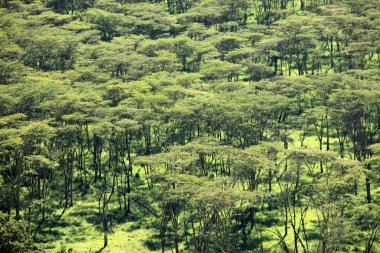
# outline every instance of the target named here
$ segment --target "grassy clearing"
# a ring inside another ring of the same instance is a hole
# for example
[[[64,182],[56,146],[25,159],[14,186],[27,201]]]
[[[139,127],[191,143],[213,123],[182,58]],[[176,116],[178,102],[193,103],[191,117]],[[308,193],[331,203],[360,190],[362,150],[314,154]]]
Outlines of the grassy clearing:
[[[39,246],[49,252],[65,252],[71,250],[74,252],[96,252],[102,249],[103,245],[102,218],[98,211],[98,203],[93,201],[88,201],[84,200],[77,203],[66,211],[58,221],[46,225],[38,235],[40,242]],[[134,213],[127,220],[119,221],[121,219],[117,204],[114,200],[109,206],[110,216],[118,220],[111,220],[110,225],[110,230],[108,236],[109,246],[101,252],[118,252],[123,253],[152,252],[157,252],[148,248],[149,238],[154,237],[154,229],[147,227],[150,226],[149,216],[137,218],[138,215],[144,216],[144,211],[136,208]]]

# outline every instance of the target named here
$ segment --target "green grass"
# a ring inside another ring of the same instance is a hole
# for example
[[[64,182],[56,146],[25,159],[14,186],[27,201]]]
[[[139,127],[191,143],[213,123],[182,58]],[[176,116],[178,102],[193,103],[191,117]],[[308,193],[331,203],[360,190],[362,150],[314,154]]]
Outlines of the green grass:
[[[72,207],[66,210],[59,221],[51,224],[47,224],[38,235],[38,239],[42,241],[38,246],[48,252],[58,252],[72,249],[73,252],[96,252],[102,249],[103,245],[102,218],[98,213],[98,203],[91,201],[78,202]],[[101,252],[123,252],[127,253],[148,252],[155,252],[148,248],[145,241],[154,236],[154,229],[146,227],[149,221],[141,217],[137,219],[137,215],[143,214],[143,211],[135,209],[136,214],[132,214],[130,220],[122,221],[113,221],[110,225],[110,230],[108,236],[108,246]],[[109,213],[117,219],[118,209],[117,203],[113,202],[109,204]]]

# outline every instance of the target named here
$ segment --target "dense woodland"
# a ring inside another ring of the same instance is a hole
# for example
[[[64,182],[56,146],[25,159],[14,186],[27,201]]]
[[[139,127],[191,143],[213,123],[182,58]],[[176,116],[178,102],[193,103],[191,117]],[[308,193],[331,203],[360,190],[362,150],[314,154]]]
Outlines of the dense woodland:
[[[0,252],[190,252],[207,253],[258,252],[312,253],[353,252],[374,253],[380,250],[380,0],[16,0],[0,0]]]

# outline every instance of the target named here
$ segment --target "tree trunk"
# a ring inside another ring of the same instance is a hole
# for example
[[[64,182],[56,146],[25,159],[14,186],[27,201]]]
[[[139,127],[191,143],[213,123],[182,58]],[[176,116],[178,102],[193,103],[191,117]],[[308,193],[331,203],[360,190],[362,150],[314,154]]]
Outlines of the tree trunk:
[[[18,184],[15,189],[15,199],[14,201],[15,205],[15,209],[16,213],[15,218],[16,220],[20,220],[21,219],[20,212],[20,187]]]
[[[104,239],[104,243],[103,248],[107,247],[108,243],[108,203],[107,194],[105,191],[103,199],[103,221]]]
[[[371,191],[370,180],[367,176],[366,181],[366,195],[367,193],[366,198],[369,205],[371,202]]]
[[[325,116],[326,124],[326,151],[329,151],[330,149],[330,135],[329,122],[328,115]]]

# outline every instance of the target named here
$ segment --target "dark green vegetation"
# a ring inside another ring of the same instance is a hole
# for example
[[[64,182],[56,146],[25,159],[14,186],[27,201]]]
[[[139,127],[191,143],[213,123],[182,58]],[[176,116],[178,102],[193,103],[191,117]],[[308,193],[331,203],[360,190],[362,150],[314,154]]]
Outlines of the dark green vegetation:
[[[27,252],[40,251],[59,252],[103,250],[113,252],[320,252],[380,252],[380,226],[380,13],[378,0],[78,0],[0,0],[0,252]]]

